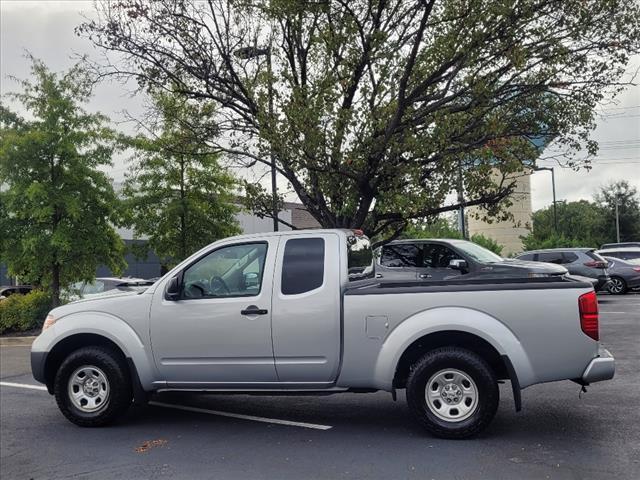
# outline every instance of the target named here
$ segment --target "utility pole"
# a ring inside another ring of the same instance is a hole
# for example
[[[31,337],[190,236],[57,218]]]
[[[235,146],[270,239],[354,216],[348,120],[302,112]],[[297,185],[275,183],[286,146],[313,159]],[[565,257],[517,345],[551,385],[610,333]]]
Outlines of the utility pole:
[[[269,79],[268,90],[268,113],[270,122],[274,118],[273,93],[272,58],[272,38],[270,38],[268,47],[264,48],[250,47],[243,47],[238,49],[233,52],[236,57],[243,59],[250,59],[265,56],[267,64],[267,71]],[[270,151],[271,177],[272,205],[273,231],[279,231],[278,210],[278,202],[277,191],[275,155],[271,142],[269,146]]]
[[[270,141],[271,182],[272,192],[272,206],[273,228],[274,232],[279,231],[278,210],[278,203],[277,190],[276,175],[275,156],[273,148]],[[274,120],[273,101],[273,89],[272,66],[272,40],[270,36],[269,44],[266,55],[268,75],[269,79],[268,90],[268,108],[270,121]]]
[[[551,172],[552,184],[553,206],[554,228],[556,234],[558,234],[557,208],[556,195],[555,179],[554,168],[552,167],[533,167],[533,171],[540,171],[545,170]]]

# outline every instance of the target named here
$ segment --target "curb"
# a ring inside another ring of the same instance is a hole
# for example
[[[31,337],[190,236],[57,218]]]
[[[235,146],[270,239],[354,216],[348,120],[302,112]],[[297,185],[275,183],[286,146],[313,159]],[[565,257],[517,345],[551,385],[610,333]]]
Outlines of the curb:
[[[31,346],[31,345],[37,336],[27,336],[23,337],[0,337],[0,346]]]

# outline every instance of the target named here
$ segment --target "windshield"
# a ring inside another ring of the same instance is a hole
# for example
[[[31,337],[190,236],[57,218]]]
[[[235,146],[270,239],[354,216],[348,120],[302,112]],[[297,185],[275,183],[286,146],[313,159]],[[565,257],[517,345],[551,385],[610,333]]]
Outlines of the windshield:
[[[453,242],[453,245],[465,254],[477,261],[483,263],[494,263],[503,261],[503,258],[487,249],[475,243],[467,241],[457,241]]]

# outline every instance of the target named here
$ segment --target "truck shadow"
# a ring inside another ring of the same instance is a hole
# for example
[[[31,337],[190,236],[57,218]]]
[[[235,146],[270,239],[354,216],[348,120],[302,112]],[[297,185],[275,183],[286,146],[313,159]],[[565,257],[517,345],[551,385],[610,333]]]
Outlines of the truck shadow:
[[[203,409],[211,412],[185,411],[153,405],[135,408],[135,413],[128,415],[124,422],[138,424],[170,423],[175,427],[183,423],[186,427],[196,421],[201,425],[213,424],[236,429],[246,428],[254,432],[264,429],[270,419],[330,426],[330,430],[314,430],[324,435],[340,434],[340,438],[347,439],[352,435],[370,438],[423,438],[439,442],[447,441],[433,438],[411,418],[402,391],[397,402],[393,402],[389,394],[381,392],[370,394],[344,394],[319,397],[313,396],[268,396],[201,394],[174,392],[168,392],[152,396],[152,401],[190,408]],[[522,412],[516,413],[510,393],[504,388],[500,406],[493,423],[483,432],[474,438],[478,440],[503,440],[543,441],[550,438],[581,438],[588,432],[593,435],[600,419],[593,417],[593,412],[586,404],[579,408],[567,408],[568,402],[580,402],[576,399],[543,398],[527,399]],[[220,416],[214,412],[220,412],[264,418],[264,423],[245,419]],[[300,432],[313,431],[303,427],[278,425],[278,427]]]

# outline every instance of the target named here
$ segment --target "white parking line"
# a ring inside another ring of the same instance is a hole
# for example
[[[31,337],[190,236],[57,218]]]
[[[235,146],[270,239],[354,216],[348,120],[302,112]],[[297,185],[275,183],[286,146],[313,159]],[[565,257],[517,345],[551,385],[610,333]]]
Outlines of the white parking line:
[[[0,386],[5,386],[19,388],[37,390],[45,391],[48,389],[44,386],[36,385],[23,384],[10,382],[6,382],[0,381]]]
[[[266,423],[305,428],[320,430],[330,430],[332,426],[300,422],[247,415],[233,413],[214,410],[184,406],[161,402],[152,401],[148,404],[155,406],[199,413],[203,413],[220,416]],[[48,389],[44,386],[17,383],[0,381],[0,386],[44,391]]]
[[[234,418],[253,421],[265,423],[275,424],[320,430],[328,430],[332,428],[332,426],[299,422],[277,419],[246,415],[220,411],[193,407],[184,406],[160,402],[150,401],[150,405],[192,412],[201,413]]]

